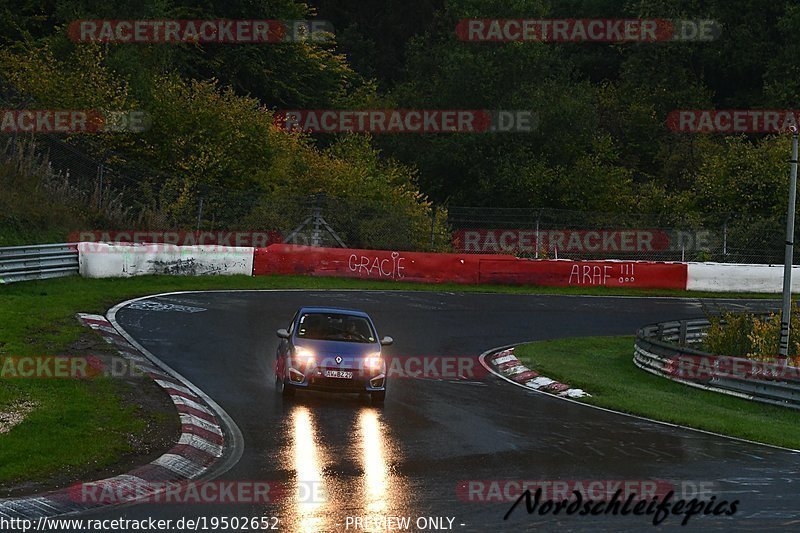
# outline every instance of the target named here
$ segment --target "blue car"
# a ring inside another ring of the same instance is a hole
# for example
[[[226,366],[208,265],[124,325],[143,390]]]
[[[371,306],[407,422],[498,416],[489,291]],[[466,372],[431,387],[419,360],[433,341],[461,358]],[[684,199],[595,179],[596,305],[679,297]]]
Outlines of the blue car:
[[[392,337],[379,338],[371,318],[364,312],[343,309],[316,307],[303,307],[296,312],[288,328],[276,330],[280,340],[275,368],[277,389],[285,396],[291,396],[299,389],[311,389],[335,392],[369,393],[373,403],[383,403],[386,392],[386,364],[381,352],[382,347],[393,343]]]

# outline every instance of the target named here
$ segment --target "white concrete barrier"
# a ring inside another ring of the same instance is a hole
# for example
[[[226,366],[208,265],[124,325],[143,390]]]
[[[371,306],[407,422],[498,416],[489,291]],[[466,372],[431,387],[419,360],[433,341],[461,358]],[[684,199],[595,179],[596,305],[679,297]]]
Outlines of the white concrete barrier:
[[[84,242],[78,244],[80,276],[91,278],[126,277],[159,274],[168,275],[252,275],[254,248],[206,245],[202,246],[178,246],[166,244],[139,244]]]
[[[782,292],[783,276],[783,265],[756,265],[721,263],[687,263],[687,291],[739,292],[770,293],[778,293]],[[792,276],[792,292],[800,292],[800,266],[794,266]]]

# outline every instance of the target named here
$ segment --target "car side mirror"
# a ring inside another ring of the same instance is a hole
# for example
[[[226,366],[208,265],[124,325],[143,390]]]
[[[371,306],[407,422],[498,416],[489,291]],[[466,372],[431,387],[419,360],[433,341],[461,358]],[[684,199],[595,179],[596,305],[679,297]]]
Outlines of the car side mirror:
[[[288,339],[289,338],[289,334],[287,330],[285,328],[281,328],[276,331],[277,336],[280,338],[284,339]]]
[[[387,346],[393,344],[393,338],[388,336],[384,336],[380,341],[380,344],[384,346]]]

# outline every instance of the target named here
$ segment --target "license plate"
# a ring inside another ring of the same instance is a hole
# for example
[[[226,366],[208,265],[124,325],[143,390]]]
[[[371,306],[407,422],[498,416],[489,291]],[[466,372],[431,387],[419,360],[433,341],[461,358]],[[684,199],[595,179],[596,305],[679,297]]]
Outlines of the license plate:
[[[329,378],[352,379],[353,377],[353,371],[326,370],[324,375]]]

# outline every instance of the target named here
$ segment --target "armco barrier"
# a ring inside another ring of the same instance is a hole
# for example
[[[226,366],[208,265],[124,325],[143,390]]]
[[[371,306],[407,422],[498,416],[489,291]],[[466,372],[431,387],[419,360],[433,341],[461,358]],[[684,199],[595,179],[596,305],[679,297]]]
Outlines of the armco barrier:
[[[648,372],[687,385],[756,401],[800,409],[800,370],[778,364],[761,363],[739,358],[724,357],[704,352],[697,349],[703,339],[710,324],[708,320],[697,319],[668,322],[643,327],[637,332],[634,349],[634,364]]]
[[[778,293],[782,291],[784,265],[756,265],[717,263],[688,263],[688,268],[686,289],[692,291],[739,292]],[[796,292],[800,291],[800,266],[793,266],[792,291]]]
[[[322,248],[278,244],[255,250],[254,275],[283,274],[296,274],[432,282],[519,284],[551,286],[595,286],[684,289],[686,285],[686,268],[685,264],[613,261],[596,261],[588,262],[564,260],[547,261],[519,259],[513,256],[465,254],[443,254]]]
[[[78,245],[80,274],[84,277],[92,278],[123,277],[152,274],[175,275],[252,275],[254,249],[250,247],[196,246],[177,246],[165,244],[114,244],[85,242]]]
[[[79,256],[76,243],[36,245],[0,248],[0,284],[21,281],[69,276],[78,274]]]

